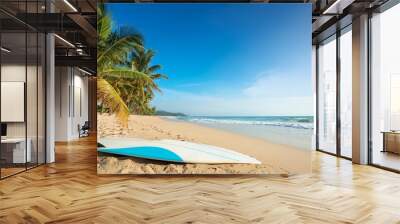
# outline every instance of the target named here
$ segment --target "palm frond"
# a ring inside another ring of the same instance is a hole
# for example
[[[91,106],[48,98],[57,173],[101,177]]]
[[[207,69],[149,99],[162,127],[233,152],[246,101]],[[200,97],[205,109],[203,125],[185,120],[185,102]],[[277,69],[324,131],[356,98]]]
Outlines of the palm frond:
[[[107,13],[105,7],[106,6],[102,3],[98,5],[97,12],[98,17],[97,22],[98,42],[98,51],[101,53],[106,46],[106,43],[110,36],[112,32],[112,22],[111,18]]]
[[[154,73],[156,71],[161,69],[162,68],[161,65],[157,65],[159,64],[151,66],[146,70],[150,73]]]
[[[118,37],[113,37],[111,41],[107,45],[107,47],[98,53],[97,62],[100,67],[104,66],[111,63],[114,64],[118,64],[123,63],[125,59],[126,59],[128,54],[134,47],[138,47],[140,46],[139,41],[139,37],[137,36],[126,36],[128,37],[116,38]]]
[[[124,127],[128,126],[128,122],[129,110],[123,99],[120,96],[112,85],[104,79],[99,77],[98,79],[97,77],[97,99],[100,100],[105,107],[108,108],[111,113],[115,113],[117,118]]]
[[[101,76],[105,78],[116,78],[123,79],[134,80],[143,81],[150,84],[154,83],[152,79],[147,74],[137,71],[131,70],[124,68],[112,68],[114,69],[103,70]]]
[[[168,76],[167,76],[163,74],[151,74],[150,76],[153,80],[160,79],[168,79]]]

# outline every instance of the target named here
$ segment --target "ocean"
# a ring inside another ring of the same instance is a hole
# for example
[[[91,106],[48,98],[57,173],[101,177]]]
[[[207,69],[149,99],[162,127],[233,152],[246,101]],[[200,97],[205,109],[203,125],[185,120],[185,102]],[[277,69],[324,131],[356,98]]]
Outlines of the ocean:
[[[313,116],[176,116],[174,117],[168,117],[171,119],[191,122],[210,127],[233,132],[253,137],[261,138],[271,142],[292,146],[303,149],[311,149],[313,130]]]

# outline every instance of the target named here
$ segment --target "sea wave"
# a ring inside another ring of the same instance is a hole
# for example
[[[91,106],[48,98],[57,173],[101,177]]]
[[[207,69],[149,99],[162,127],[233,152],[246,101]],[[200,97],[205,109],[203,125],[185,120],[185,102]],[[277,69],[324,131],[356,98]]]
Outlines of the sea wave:
[[[280,118],[276,120],[268,119],[270,120],[262,120],[262,118],[258,120],[254,118],[249,119],[243,118],[228,118],[230,119],[222,118],[218,118],[196,117],[175,117],[174,119],[182,120],[192,122],[210,124],[236,124],[253,125],[257,125],[276,126],[293,128],[304,129],[313,129],[313,124],[312,119],[306,118],[296,118],[284,119]]]

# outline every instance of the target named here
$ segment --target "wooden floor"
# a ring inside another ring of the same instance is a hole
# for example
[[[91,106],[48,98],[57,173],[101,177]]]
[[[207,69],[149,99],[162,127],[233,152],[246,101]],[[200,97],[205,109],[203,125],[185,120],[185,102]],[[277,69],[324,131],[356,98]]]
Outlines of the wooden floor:
[[[173,177],[96,176],[96,152],[94,138],[81,141],[57,146],[56,163],[51,165],[43,166],[0,181],[0,223],[184,223],[386,223],[400,223],[400,175],[372,167],[353,165],[348,161],[320,153],[314,153],[313,174],[298,175],[287,177],[271,176],[257,177],[253,176],[227,177],[197,176]]]
[[[398,154],[393,153],[389,152],[383,152],[376,150],[373,155],[373,160],[374,164],[380,165],[382,166],[391,168],[396,170],[400,170],[400,155]]]
[[[25,171],[26,169],[25,167],[21,168],[7,168],[9,167],[5,168],[4,167],[2,168],[1,169],[1,178],[2,178],[13,175],[14,174]]]

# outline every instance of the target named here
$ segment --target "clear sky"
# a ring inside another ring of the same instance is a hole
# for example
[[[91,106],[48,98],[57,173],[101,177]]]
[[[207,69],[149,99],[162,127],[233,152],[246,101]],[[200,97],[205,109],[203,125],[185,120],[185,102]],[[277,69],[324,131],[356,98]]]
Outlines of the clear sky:
[[[142,34],[145,40],[145,46],[157,52],[153,62],[163,66],[161,72],[168,75],[169,79],[158,82],[163,93],[157,95],[153,103],[158,109],[173,112],[181,112],[192,115],[311,115],[313,111],[311,69],[311,4],[305,4],[128,4],[107,4],[109,11],[112,15],[115,27],[130,26]]]

